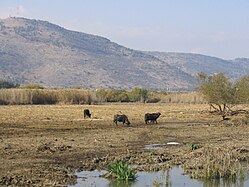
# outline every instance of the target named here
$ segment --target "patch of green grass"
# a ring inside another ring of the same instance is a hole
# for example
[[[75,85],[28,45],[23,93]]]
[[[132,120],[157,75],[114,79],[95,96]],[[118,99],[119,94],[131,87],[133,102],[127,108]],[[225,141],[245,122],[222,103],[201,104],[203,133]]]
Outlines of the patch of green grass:
[[[108,170],[109,174],[115,178],[122,180],[135,180],[136,178],[136,172],[133,168],[129,168],[131,167],[126,163],[123,161],[118,161],[116,162],[111,164],[108,168]]]
[[[201,148],[202,147],[198,144],[192,143],[189,145],[191,151]]]

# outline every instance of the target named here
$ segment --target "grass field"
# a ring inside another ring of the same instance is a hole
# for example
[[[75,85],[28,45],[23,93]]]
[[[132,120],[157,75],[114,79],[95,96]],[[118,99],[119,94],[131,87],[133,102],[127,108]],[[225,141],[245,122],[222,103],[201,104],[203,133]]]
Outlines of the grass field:
[[[212,115],[208,112],[210,106],[203,104],[146,104],[134,103],[132,104],[77,105],[30,105],[0,106],[0,184],[3,185],[31,186],[35,185],[39,186],[64,185],[75,182],[75,178],[72,173],[76,170],[86,170],[99,168],[104,169],[111,163],[118,160],[122,160],[136,166],[136,170],[145,170],[147,171],[165,169],[174,164],[182,164],[194,169],[195,164],[205,164],[200,162],[204,151],[211,150],[221,150],[222,154],[228,154],[232,153],[236,159],[246,161],[249,155],[249,126],[241,123],[242,116],[236,116],[228,121],[221,121],[221,117]],[[128,115],[131,125],[130,127],[120,124],[116,127],[113,123],[113,115],[117,113],[123,113]],[[146,112],[159,112],[162,114],[158,120],[158,124],[151,124],[145,125],[143,117]],[[145,146],[150,144],[162,144],[165,145],[153,151],[144,149]],[[84,119],[82,112],[84,108],[88,108],[92,113],[92,119]],[[190,145],[197,144],[200,146],[195,150],[191,150]],[[180,145],[167,145],[168,142],[178,142]]]

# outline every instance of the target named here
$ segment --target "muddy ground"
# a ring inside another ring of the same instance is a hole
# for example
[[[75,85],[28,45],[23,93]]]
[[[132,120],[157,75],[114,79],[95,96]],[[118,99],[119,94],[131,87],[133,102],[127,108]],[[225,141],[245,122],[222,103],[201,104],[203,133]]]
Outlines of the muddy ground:
[[[117,160],[124,160],[136,167],[137,170],[155,171],[167,168],[175,164],[182,164],[194,157],[202,148],[211,147],[224,148],[231,151],[237,151],[239,160],[247,160],[249,153],[249,125],[242,124],[240,119],[244,116],[233,116],[231,120],[227,121],[221,121],[221,117],[210,114],[208,105],[186,104],[109,104],[107,105],[80,105],[10,106],[0,106],[0,185],[29,186],[65,186],[76,182],[74,171],[100,169],[106,169],[109,164]],[[113,123],[113,115],[117,113],[122,113],[127,114],[131,122],[131,126],[124,126],[120,123],[117,127]],[[159,112],[162,114],[159,119],[157,124],[145,124],[143,118],[145,112]],[[92,119],[84,119],[82,111],[85,107],[92,111]],[[147,150],[143,147],[150,144],[165,144],[156,150]],[[194,143],[202,147],[198,150],[190,151],[190,145]],[[168,142],[178,142],[180,145],[167,145]]]

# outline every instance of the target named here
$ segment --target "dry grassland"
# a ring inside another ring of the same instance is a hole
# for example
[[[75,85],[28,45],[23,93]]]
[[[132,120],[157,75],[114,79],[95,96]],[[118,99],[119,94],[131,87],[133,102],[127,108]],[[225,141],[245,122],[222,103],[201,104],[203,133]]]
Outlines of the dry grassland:
[[[249,153],[249,126],[240,124],[240,116],[232,117],[235,119],[225,122],[221,122],[221,118],[210,114],[208,105],[196,104],[142,104],[116,104],[94,105],[44,105],[0,106],[0,185],[35,186],[56,186],[65,185],[75,182],[75,178],[73,175],[74,170],[105,168],[111,163],[117,160],[123,160],[135,166],[139,170],[155,170],[164,169],[174,164],[187,164],[199,155],[201,155],[202,150],[210,148],[215,149],[223,149],[229,152],[236,152],[239,160],[247,160]],[[120,124],[116,127],[113,123],[113,115],[121,112],[128,115],[131,125],[130,127]],[[159,112],[162,114],[159,119],[157,124],[151,124],[145,125],[143,117],[146,112]],[[162,144],[167,144],[152,152],[143,148],[147,144]],[[82,109],[87,108],[92,112],[92,119],[83,119]],[[192,142],[202,147],[192,152],[189,147]],[[180,143],[178,145],[166,145],[171,141]]]

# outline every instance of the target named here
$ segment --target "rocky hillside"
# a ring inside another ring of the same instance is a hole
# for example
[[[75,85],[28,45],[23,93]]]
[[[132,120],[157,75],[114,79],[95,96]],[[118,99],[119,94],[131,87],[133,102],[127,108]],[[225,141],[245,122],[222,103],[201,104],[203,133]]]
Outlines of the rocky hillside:
[[[227,73],[233,78],[237,78],[249,72],[245,67],[249,64],[249,60],[243,59],[238,59],[231,61],[227,61],[220,59],[201,55],[172,53],[144,52],[134,50],[118,45],[103,37],[72,31],[63,28],[45,21],[33,20],[22,18],[8,18],[0,20],[0,78],[9,79],[17,81],[21,84],[36,83],[46,87],[78,87],[96,89],[101,88],[130,89],[136,87],[143,87],[148,89],[167,90],[190,90],[194,88],[195,84],[195,73],[201,71],[212,73],[221,71]]]

